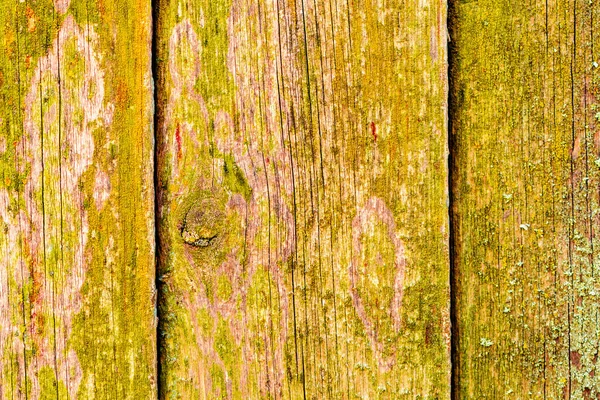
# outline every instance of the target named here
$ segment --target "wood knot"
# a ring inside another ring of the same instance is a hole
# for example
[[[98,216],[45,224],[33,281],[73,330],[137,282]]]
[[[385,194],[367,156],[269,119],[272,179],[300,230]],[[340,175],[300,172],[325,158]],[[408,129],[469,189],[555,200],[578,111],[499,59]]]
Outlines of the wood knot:
[[[218,211],[215,202],[211,199],[204,199],[199,203],[192,206],[185,215],[181,227],[181,237],[186,244],[196,247],[203,248],[210,246],[215,243],[218,239],[222,229],[222,225],[224,218],[223,212]]]

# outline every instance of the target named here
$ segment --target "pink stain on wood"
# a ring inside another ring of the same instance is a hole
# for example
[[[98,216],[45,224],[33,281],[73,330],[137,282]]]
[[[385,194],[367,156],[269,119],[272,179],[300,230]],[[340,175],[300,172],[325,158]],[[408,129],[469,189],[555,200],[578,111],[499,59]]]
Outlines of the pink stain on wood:
[[[82,306],[80,291],[84,281],[88,261],[85,252],[89,230],[87,214],[83,206],[84,195],[79,186],[80,178],[92,163],[94,144],[92,133],[103,111],[104,93],[104,75],[100,67],[100,62],[92,49],[95,37],[92,27],[81,29],[70,15],[64,21],[48,53],[40,58],[32,76],[30,88],[25,100],[24,136],[16,146],[19,151],[21,173],[27,173],[23,197],[25,208],[13,216],[3,212],[4,203],[0,201],[0,215],[3,219],[10,218],[15,231],[22,235],[24,257],[20,257],[20,249],[9,248],[15,259],[22,265],[25,274],[15,276],[19,290],[30,284],[29,295],[31,317],[26,328],[31,341],[25,349],[21,343],[12,351],[22,360],[25,350],[30,351],[33,345],[36,349],[29,361],[27,371],[32,399],[39,399],[41,387],[36,374],[44,367],[55,368],[60,380],[65,384],[71,398],[76,398],[82,374],[77,355],[68,345],[74,318]],[[55,340],[47,336],[49,321],[49,315],[62,321]],[[84,76],[73,75],[66,72],[66,64],[79,63]],[[24,379],[24,365],[19,365],[18,379]],[[55,249],[61,249],[60,257],[49,257]],[[70,246],[63,246],[63,236],[69,236]],[[63,100],[62,109],[58,107],[59,93]],[[68,44],[74,52],[62,51]],[[68,2],[61,2],[62,6],[68,7]],[[71,236],[72,230],[78,230],[77,234]],[[61,228],[63,224],[69,229]]]
[[[169,69],[173,86],[174,95],[178,96],[182,89],[187,89],[193,92],[193,86],[200,73],[200,55],[201,47],[196,33],[190,21],[186,19],[174,27],[169,42],[169,46],[170,54],[174,54],[169,60]]]
[[[17,295],[14,288],[11,289],[11,282],[19,282],[21,277],[18,271],[29,272],[24,268],[16,268],[12,269],[5,267],[0,268],[0,368],[6,371],[9,366],[10,360],[2,356],[14,353],[23,354],[19,335],[15,334],[15,327],[11,325],[14,299]],[[22,266],[22,260],[19,256],[19,229],[4,229],[18,223],[20,215],[14,216],[10,209],[10,205],[12,198],[8,190],[0,189],[0,222],[3,234],[0,237],[0,258],[15,266]],[[0,389],[0,399],[2,394]]]
[[[247,202],[240,194],[232,194],[226,208],[231,212],[234,211],[244,218],[240,231],[244,233],[246,260],[244,266],[239,263],[241,249],[237,249],[227,257],[220,269],[232,278],[232,282],[238,281],[237,277],[244,267],[247,277],[234,286],[234,290],[230,299],[217,301],[207,307],[230,320],[230,328],[233,334],[238,335],[238,344],[243,346],[246,359],[245,365],[249,365],[257,355],[249,349],[248,338],[245,334],[245,322],[237,322],[232,318],[239,306],[237,299],[245,299],[257,268],[269,258],[269,247],[260,248],[255,244],[261,233],[260,228],[265,226],[267,221],[260,217],[260,205],[264,206],[268,203],[267,194],[267,178],[264,172],[256,174],[257,166],[262,165],[262,153],[251,144],[246,144],[243,136],[236,132],[233,120],[227,111],[219,110],[215,117],[215,132],[221,133],[215,136],[215,144],[220,153],[233,155],[236,164],[248,181],[253,192]],[[272,344],[269,336],[267,345],[274,349],[278,372],[283,370],[283,350],[287,336],[288,305],[284,279],[278,266],[278,262],[285,262],[291,255],[294,249],[293,232],[293,216],[278,194],[271,193],[271,201],[276,221],[281,222],[286,228],[283,246],[273,254],[272,264],[264,267],[269,269],[272,278],[275,282],[281,298],[281,310],[282,316],[279,328],[280,336]],[[283,382],[283,374],[275,371],[270,384],[281,389]],[[248,379],[247,375],[249,371],[244,370],[240,378],[242,382]],[[278,181],[274,176],[269,180]],[[287,153],[283,152],[282,155],[287,158]],[[244,321],[248,318],[244,313]],[[251,214],[253,218],[246,218]]]
[[[393,214],[382,199],[375,197],[371,197],[355,217],[352,223],[353,255],[349,270],[351,288],[350,291],[354,306],[360,319],[363,323],[372,346],[378,354],[380,368],[384,371],[390,370],[395,361],[395,353],[384,356],[384,344],[378,339],[374,324],[371,318],[370,310],[366,309],[365,304],[360,296],[358,291],[359,273],[358,267],[363,245],[361,238],[369,228],[369,220],[378,219],[387,227],[388,236],[394,246],[395,252],[394,266],[396,270],[394,285],[394,296],[391,304],[390,313],[394,331],[399,333],[401,326],[400,310],[402,303],[405,272],[406,264],[404,246],[396,230],[396,226]]]
[[[98,211],[101,211],[105,203],[108,199],[110,195],[111,188],[110,179],[107,173],[101,170],[98,170],[95,177],[95,183],[94,190],[93,194],[96,205]]]
[[[198,140],[203,140],[208,136],[204,134],[208,129],[209,114],[204,99],[194,86],[200,72],[200,58],[201,46],[196,33],[190,21],[185,19],[173,28],[169,41],[169,52],[175,56],[169,58],[169,69],[171,84],[171,92],[169,98],[165,121],[162,129],[176,133],[173,137],[172,164],[176,175],[180,175],[180,160],[186,145],[199,146]],[[185,119],[178,115],[181,105],[184,109],[199,108],[199,120],[203,119],[203,123],[197,123]]]
[[[59,14],[64,14],[68,9],[71,2],[71,0],[54,0],[54,6],[56,10],[57,10]]]
[[[175,131],[175,135],[177,147],[177,158],[180,159],[182,154],[182,146],[181,131],[181,127],[179,123],[177,123]]]

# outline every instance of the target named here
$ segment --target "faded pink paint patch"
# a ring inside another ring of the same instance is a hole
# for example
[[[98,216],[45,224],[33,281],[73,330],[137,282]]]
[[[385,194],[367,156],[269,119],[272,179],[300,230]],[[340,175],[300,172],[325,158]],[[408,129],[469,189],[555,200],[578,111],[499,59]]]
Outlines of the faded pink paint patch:
[[[169,58],[169,68],[171,79],[173,84],[172,89],[174,94],[179,95],[183,89],[193,90],[193,86],[200,73],[200,53],[201,49],[197,35],[190,21],[185,19],[174,27],[169,42],[169,51],[173,56]]]
[[[432,25],[430,29],[430,56],[433,62],[436,62],[438,58],[438,51],[439,47],[438,43],[439,33],[439,25],[435,25],[435,26]],[[439,11],[438,14],[439,16]]]
[[[254,240],[262,243],[260,249],[253,243],[251,264],[267,266],[280,298],[279,335],[273,338],[267,335],[264,345],[274,354],[274,360],[266,360],[248,348],[246,355],[249,365],[256,363],[265,366],[267,374],[261,374],[260,391],[264,396],[283,397],[285,377],[284,351],[289,331],[287,324],[291,306],[287,303],[290,298],[289,283],[281,266],[288,262],[296,250],[295,219],[291,211],[295,191],[292,170],[293,166],[298,170],[297,161],[290,156],[288,149],[294,146],[295,136],[290,140],[289,125],[280,121],[290,121],[295,106],[286,95],[280,96],[278,77],[294,86],[297,82],[294,67],[286,64],[284,69],[278,69],[279,53],[284,63],[294,59],[297,49],[287,46],[286,40],[281,47],[276,34],[268,35],[262,38],[249,35],[253,30],[248,28],[248,16],[258,13],[257,5],[251,3],[233,2],[227,22],[228,41],[227,65],[235,83],[235,126],[230,115],[224,111],[220,112],[216,119],[229,127],[224,135],[215,135],[215,142],[221,153],[233,155],[236,163],[243,172],[252,191],[248,209],[261,211],[251,213],[252,218],[260,228]],[[274,21],[280,18],[275,7],[266,6],[261,10],[267,20]],[[249,59],[260,58],[260,67],[256,69]],[[329,116],[324,115],[322,122],[328,121]],[[261,102],[272,106],[260,107]]]
[[[181,157],[181,150],[182,144],[181,133],[181,129],[180,124],[177,124],[175,130],[175,136],[177,148],[177,158],[180,159]]]
[[[97,207],[98,211],[102,210],[103,207],[110,195],[111,187],[110,180],[106,172],[98,170],[95,177],[95,183],[93,196]]]
[[[206,140],[207,135],[198,135],[198,131],[205,132],[208,128],[209,114],[203,97],[195,90],[194,85],[200,73],[200,61],[201,47],[196,33],[190,21],[185,19],[173,28],[169,41],[169,51],[173,56],[169,58],[169,69],[171,84],[167,111],[164,125],[162,129],[166,131],[174,132],[171,148],[171,161],[176,177],[182,172],[180,168],[181,160],[187,146],[197,147],[200,140]],[[203,117],[204,123],[201,127],[192,120],[187,120],[180,115],[184,110],[188,113],[196,113]]]
[[[72,0],[53,0],[55,9],[61,14],[65,14],[68,9],[70,5],[71,1]]]
[[[88,262],[85,252],[89,230],[87,214],[83,206],[84,196],[79,185],[82,175],[93,162],[94,144],[92,132],[104,119],[104,74],[100,67],[99,57],[94,50],[95,35],[92,27],[80,28],[72,16],[67,16],[64,21],[48,53],[39,59],[25,102],[24,135],[16,149],[24,149],[20,155],[22,172],[30,171],[25,184],[25,211],[18,224],[23,235],[23,241],[31,263],[25,268],[31,271],[30,277],[23,277],[17,283],[22,287],[32,280],[36,295],[31,298],[32,318],[28,329],[38,349],[28,367],[28,377],[31,381],[31,399],[37,399],[41,393],[37,376],[39,369],[46,366],[54,368],[56,356],[57,374],[66,386],[71,398],[76,398],[82,374],[76,354],[68,345],[74,318],[82,304],[80,290],[84,281]],[[55,340],[39,334],[47,323],[47,315],[54,315],[61,323]],[[105,201],[107,176],[99,175],[94,196],[97,202]],[[62,97],[62,110],[59,116],[58,97]],[[60,2],[60,7],[68,8],[68,2]],[[71,245],[63,246],[65,239]],[[42,205],[46,212],[42,214]]]
[[[11,358],[13,354],[22,354],[22,341],[18,329],[13,323],[15,321],[13,313],[15,306],[13,302],[20,294],[11,283],[20,281],[21,276],[17,271],[22,271],[27,274],[27,269],[22,270],[18,267],[22,265],[23,260],[19,257],[19,242],[18,215],[16,216],[10,210],[11,196],[8,191],[4,189],[0,189],[0,233],[0,258],[6,265],[0,269],[0,367],[3,371],[7,371],[12,362]],[[8,268],[8,264],[14,266],[14,269]],[[0,398],[2,397],[2,393],[0,389]]]
[[[371,197],[355,217],[352,223],[352,239],[354,255],[349,269],[350,283],[350,292],[355,309],[364,326],[374,351],[378,352],[379,368],[385,371],[389,370],[395,362],[395,352],[384,357],[384,343],[378,340],[373,321],[370,317],[370,310],[366,309],[357,289],[359,277],[358,266],[360,262],[360,256],[363,246],[361,237],[369,227],[370,220],[378,219],[387,227],[388,235],[395,249],[395,263],[396,273],[394,283],[394,294],[390,312],[394,331],[399,332],[401,327],[400,309],[402,304],[404,279],[406,264],[404,246],[396,230],[394,216],[383,200],[377,197]]]

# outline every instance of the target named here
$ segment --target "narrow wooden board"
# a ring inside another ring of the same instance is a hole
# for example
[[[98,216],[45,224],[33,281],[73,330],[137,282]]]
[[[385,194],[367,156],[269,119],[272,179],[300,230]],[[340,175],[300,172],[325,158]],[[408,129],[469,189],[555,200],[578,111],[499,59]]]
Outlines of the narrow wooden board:
[[[452,96],[453,177],[455,245],[454,249],[457,329],[454,333],[456,338],[455,383],[457,398],[510,398],[595,399],[600,397],[598,299],[600,284],[598,228],[600,204],[600,35],[597,31],[600,20],[600,3],[596,1],[561,0],[510,1],[506,0],[454,1],[451,13],[452,64],[451,74],[455,80]]]
[[[154,250],[153,131],[151,57],[151,12],[148,0],[93,1],[65,0],[2,0],[0,8],[0,202],[0,399],[156,399],[156,346],[154,300],[155,255]]]
[[[158,175],[160,396],[165,399],[266,398],[448,398],[450,389],[449,261],[448,257],[446,5],[445,1],[243,0],[159,0],[157,4],[157,137]]]

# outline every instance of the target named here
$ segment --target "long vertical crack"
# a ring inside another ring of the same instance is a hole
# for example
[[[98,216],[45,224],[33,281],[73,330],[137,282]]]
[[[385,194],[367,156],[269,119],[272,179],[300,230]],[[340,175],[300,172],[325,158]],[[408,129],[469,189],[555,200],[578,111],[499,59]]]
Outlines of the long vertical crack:
[[[158,64],[159,60],[158,55],[159,13],[161,4],[161,0],[151,0],[152,37],[151,52],[151,69],[153,85],[153,136],[154,140],[153,155],[154,210],[155,250],[155,307],[156,329],[156,388],[157,398],[160,398],[163,391],[162,384],[162,375],[161,360],[163,357],[163,346],[161,333],[163,330],[163,320],[161,315],[163,291],[163,287],[161,277],[162,273],[161,258],[162,247],[160,237],[160,199],[162,195],[159,183],[159,145],[160,141],[159,132],[160,132],[159,125],[162,119],[162,111],[159,105],[159,83]]]
[[[456,149],[457,145],[454,133],[454,120],[458,106],[458,93],[456,84],[457,58],[456,41],[452,40],[457,36],[457,12],[455,0],[447,0],[447,18],[448,40],[447,54],[448,60],[447,68],[448,82],[448,113],[447,117],[448,153],[448,186],[449,250],[450,310],[451,331],[450,348],[451,375],[450,390],[452,400],[458,400],[460,396],[460,353],[457,296],[459,285],[459,280],[456,262],[456,238],[455,197],[454,192],[457,166],[456,159]]]

